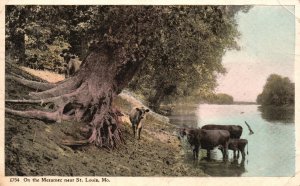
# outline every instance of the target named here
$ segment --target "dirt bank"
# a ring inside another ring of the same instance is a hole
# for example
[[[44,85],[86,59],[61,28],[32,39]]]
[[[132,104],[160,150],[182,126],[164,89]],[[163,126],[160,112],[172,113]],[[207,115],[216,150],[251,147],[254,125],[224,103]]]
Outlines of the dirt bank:
[[[78,129],[85,124],[73,122],[51,123],[51,124],[36,120],[17,117],[7,114],[5,117],[5,175],[10,176],[80,176],[206,176],[200,169],[195,169],[189,164],[184,163],[186,158],[181,146],[180,142],[175,134],[176,127],[168,123],[167,119],[152,112],[145,118],[144,123],[141,140],[137,140],[133,139],[131,130],[127,117],[122,118],[123,122],[122,129],[127,143],[112,151],[97,148],[93,145],[85,146],[76,146],[70,147],[61,145],[62,140],[71,139],[80,139],[85,138]],[[35,91],[17,83],[12,80],[6,80],[6,84],[5,95],[6,99],[22,99],[26,97],[30,91]],[[122,112],[127,113],[135,106],[139,105],[140,101],[131,101],[127,94],[123,93],[117,99],[115,104]],[[13,73],[31,79],[37,80],[40,78],[29,75],[22,70],[6,64],[6,75]],[[25,105],[18,105],[6,104],[6,107],[22,110],[41,106]]]

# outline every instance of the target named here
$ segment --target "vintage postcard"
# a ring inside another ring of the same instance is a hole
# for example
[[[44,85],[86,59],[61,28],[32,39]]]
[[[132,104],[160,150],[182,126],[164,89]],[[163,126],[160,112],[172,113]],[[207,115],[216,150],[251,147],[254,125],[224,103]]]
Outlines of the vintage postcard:
[[[299,128],[297,124],[299,112],[299,45],[300,1],[234,1],[230,2],[214,1],[196,2],[192,1],[156,2],[101,2],[87,1],[50,3],[46,1],[8,1],[1,4],[1,33],[2,107],[1,174],[0,185],[83,185],[178,185],[182,184],[199,185],[300,185],[299,170]]]

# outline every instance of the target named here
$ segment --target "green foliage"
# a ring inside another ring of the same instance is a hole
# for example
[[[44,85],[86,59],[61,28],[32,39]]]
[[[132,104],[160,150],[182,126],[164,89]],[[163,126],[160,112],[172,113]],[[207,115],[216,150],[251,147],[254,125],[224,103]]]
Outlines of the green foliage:
[[[102,44],[110,48],[123,47],[129,60],[142,62],[142,66],[129,85],[130,89],[143,94],[153,108],[157,108],[164,101],[173,101],[177,98],[190,95],[210,94],[217,85],[216,80],[217,74],[226,72],[221,62],[226,50],[239,49],[236,41],[239,36],[235,19],[235,14],[240,11],[247,12],[250,6],[14,6],[8,5],[6,9],[6,45],[7,51],[25,65],[41,68],[46,68],[54,70],[62,66],[59,54],[63,49],[67,49],[82,59],[94,48]]]
[[[291,82],[289,78],[285,77],[281,77],[280,75],[275,74],[271,74],[268,78],[266,84],[264,85],[263,92],[257,96],[257,103],[262,105],[265,106],[270,105],[279,106],[290,105],[294,105],[295,97],[295,84]]]
[[[57,17],[60,13],[58,9],[51,6],[15,6],[11,5],[6,7],[6,50],[9,55],[23,65],[39,69],[43,69],[56,70],[62,67],[62,58],[59,57],[59,53],[64,49],[67,49],[70,45],[64,38],[66,27],[61,20]],[[16,40],[14,39],[17,34],[20,39]]]
[[[239,49],[236,40],[239,36],[237,29],[237,25],[234,16],[238,11],[242,10],[247,11],[248,9],[241,6],[232,8],[227,6],[182,6],[180,7],[172,7],[168,9],[168,14],[164,16],[163,25],[158,38],[160,46],[156,46],[158,50],[151,50],[146,62],[140,71],[134,78],[130,84],[130,88],[135,91],[139,90],[145,95],[153,109],[158,109],[161,102],[167,103],[178,100],[177,98],[193,95],[197,95],[210,94],[217,85],[216,80],[217,74],[226,72],[221,62],[223,56],[227,50],[235,49]]]

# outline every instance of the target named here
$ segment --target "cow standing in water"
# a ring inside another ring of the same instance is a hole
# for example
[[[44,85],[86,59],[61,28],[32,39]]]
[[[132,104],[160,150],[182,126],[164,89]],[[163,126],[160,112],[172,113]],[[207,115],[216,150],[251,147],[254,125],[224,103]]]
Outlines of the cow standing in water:
[[[65,75],[65,79],[66,78],[73,76],[79,69],[81,64],[81,61],[78,59],[76,59],[75,55],[72,55],[68,52],[64,53],[61,53],[60,56],[64,58]]]
[[[148,113],[149,111],[149,109],[146,109],[142,107],[140,108],[136,108],[132,110],[129,116],[132,126],[133,133],[134,135],[134,139],[136,136],[136,132],[139,140],[140,138],[140,136],[142,128],[142,123],[141,121],[144,117],[147,111]]]
[[[180,137],[182,137],[187,136],[188,141],[192,147],[193,145],[194,147],[193,152],[193,156],[194,160],[198,160],[199,152],[200,148],[207,150],[207,158],[210,159],[210,151],[214,149],[216,147],[220,146],[224,149],[222,152],[224,161],[228,158],[228,145],[230,137],[230,133],[226,130],[215,130],[195,129],[187,129],[183,128],[182,130],[181,128],[179,133]]]
[[[240,125],[223,125],[207,124],[209,125],[203,125],[205,126],[201,127],[201,129],[212,130],[225,130],[229,131],[230,135],[230,138],[235,139],[240,139],[241,135],[242,135],[243,129]]]
[[[244,160],[246,155],[245,150],[246,145],[248,144],[248,140],[246,139],[231,139],[229,140],[228,149],[233,150],[234,158],[235,159],[239,159],[239,154],[241,151],[242,157],[243,161]],[[219,149],[223,152],[223,149],[220,145]],[[247,150],[247,155],[248,153],[248,148]],[[236,152],[238,153],[236,157]]]

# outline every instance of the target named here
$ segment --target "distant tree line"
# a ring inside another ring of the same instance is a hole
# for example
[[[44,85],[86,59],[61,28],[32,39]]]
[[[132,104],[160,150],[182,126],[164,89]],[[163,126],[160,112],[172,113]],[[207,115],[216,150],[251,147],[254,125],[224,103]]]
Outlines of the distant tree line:
[[[227,94],[221,93],[217,93],[219,94],[211,94],[211,95],[204,98],[202,98],[202,102],[205,102],[211,104],[233,104],[234,102],[234,100],[232,96]]]
[[[279,75],[275,74],[271,74],[267,79],[267,81],[263,88],[263,92],[257,96],[256,102],[261,105],[264,106],[287,106],[294,105],[295,101],[295,83],[292,83],[290,79],[287,77],[283,77]]]

